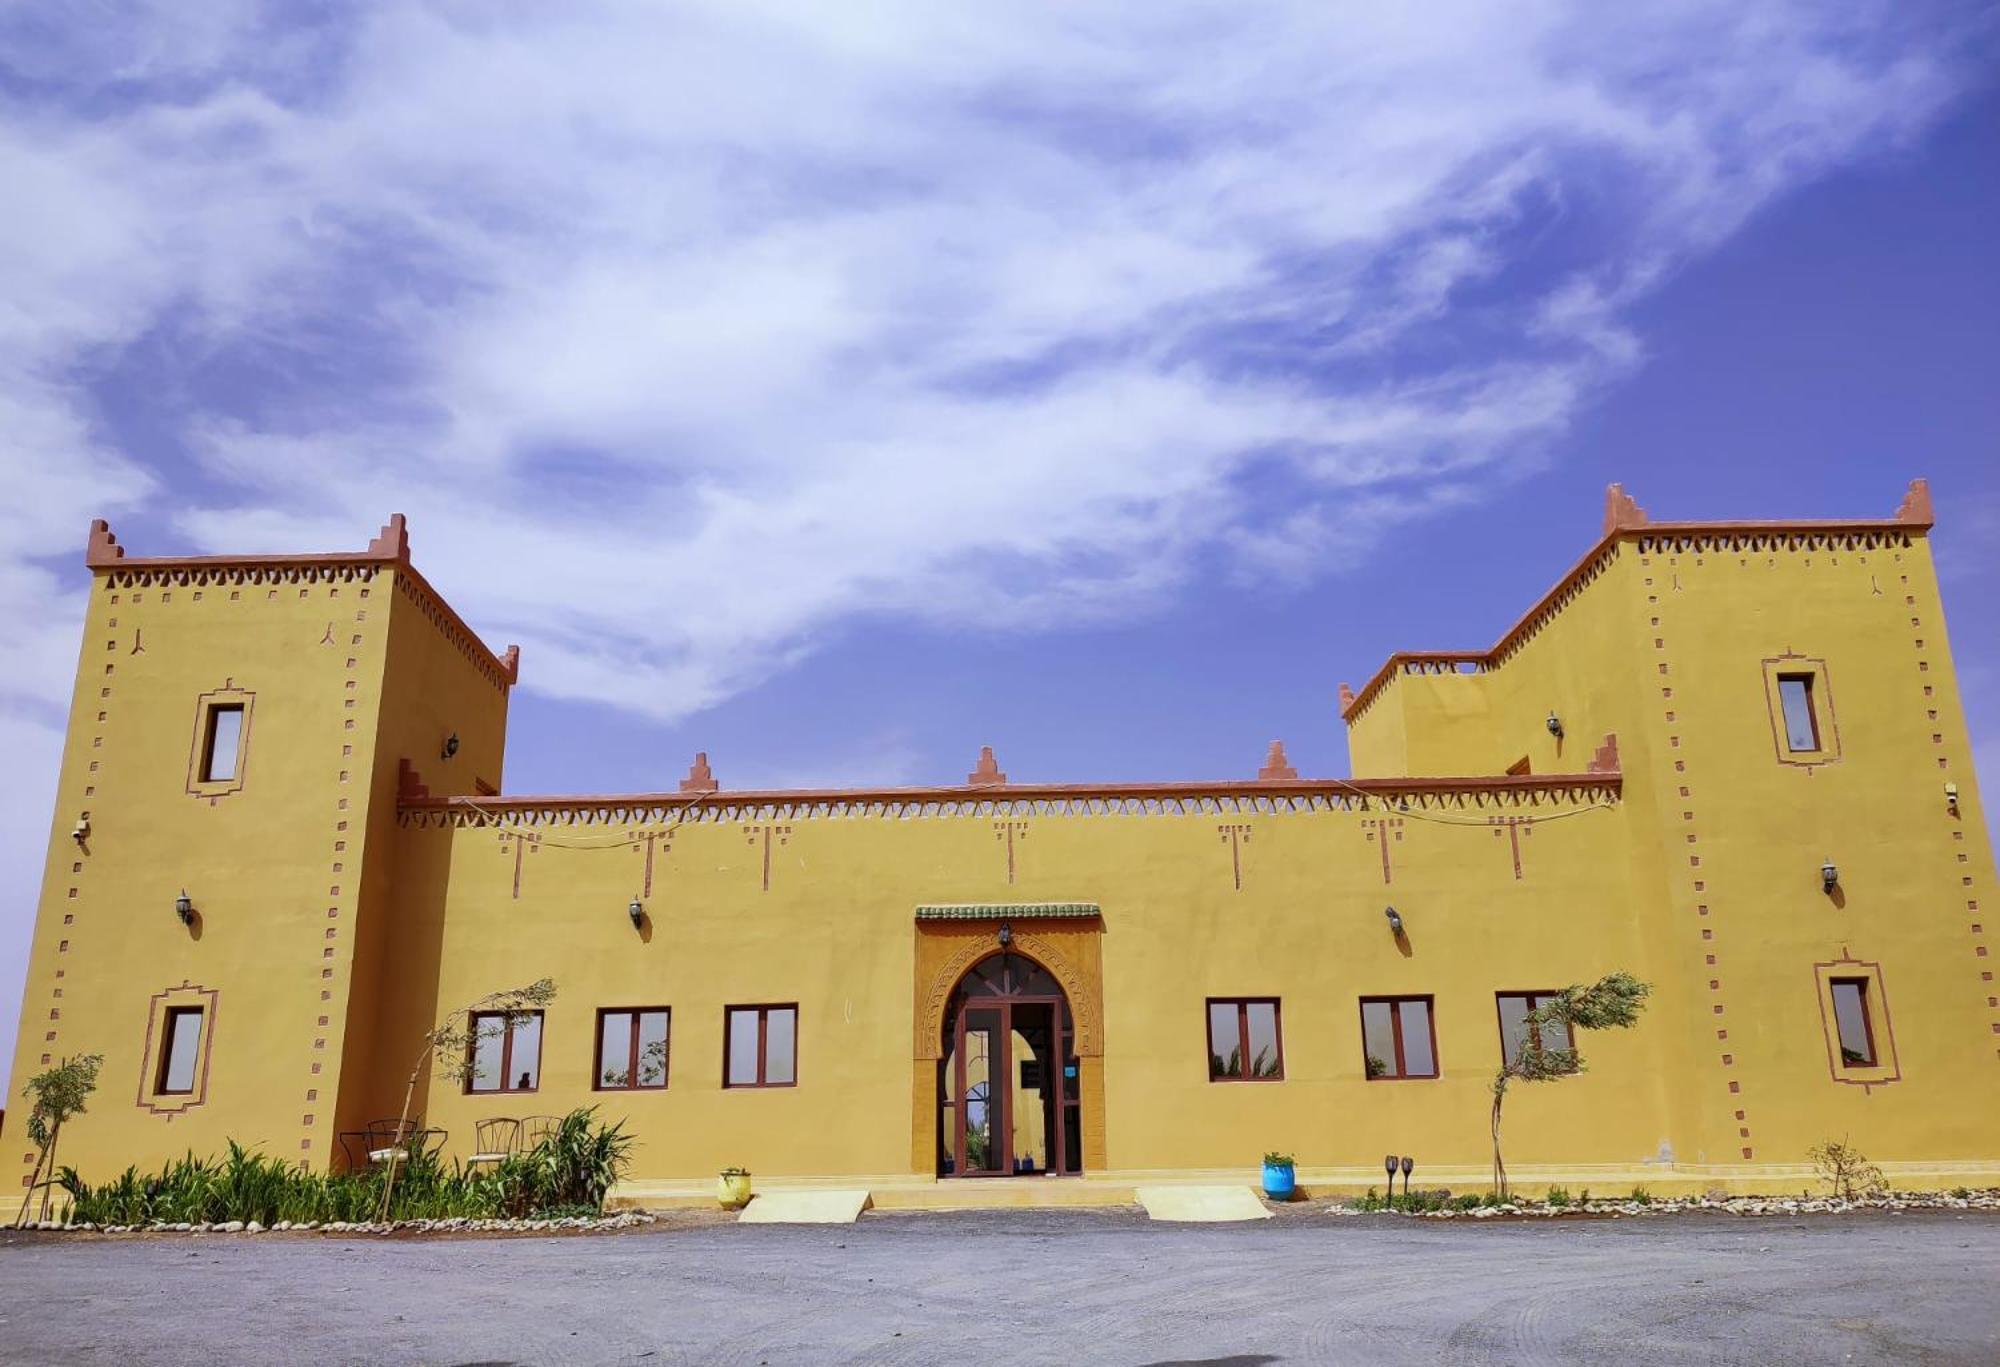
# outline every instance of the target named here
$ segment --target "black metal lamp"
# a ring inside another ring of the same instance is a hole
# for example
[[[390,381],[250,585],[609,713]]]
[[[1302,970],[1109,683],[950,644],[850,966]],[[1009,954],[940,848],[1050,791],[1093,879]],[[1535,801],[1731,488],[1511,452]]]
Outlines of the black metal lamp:
[[[1414,1167],[1414,1161],[1411,1156],[1405,1155],[1399,1160],[1404,1179],[1404,1189],[1406,1200],[1409,1196],[1409,1188],[1410,1177]]]
[[[1545,725],[1550,734],[1559,741],[1564,738],[1564,730],[1562,722],[1556,713],[1552,709],[1546,718]]]
[[[636,895],[630,902],[627,909],[631,921],[635,929],[641,928],[645,914],[644,904]]]
[[[1835,890],[1839,880],[1837,867],[1830,857],[1821,865],[1820,873],[1822,880],[1823,891],[1830,894]]]
[[[450,733],[444,742],[441,753],[441,759],[450,760],[455,756],[460,747],[460,739],[455,731]]]
[[[185,925],[192,925],[194,917],[194,908],[187,891],[183,888],[175,900],[174,909],[178,919]]]
[[[1398,1157],[1393,1154],[1385,1155],[1384,1164],[1388,1179],[1389,1196],[1393,1200],[1394,1193],[1395,1179],[1399,1164]]]
[[[1014,938],[1010,923],[1003,921],[1000,925],[997,936],[998,943],[1003,950],[1011,946]]]
[[[1401,937],[1404,933],[1404,923],[1399,913],[1392,905],[1385,909],[1385,916],[1388,922],[1393,937]]]

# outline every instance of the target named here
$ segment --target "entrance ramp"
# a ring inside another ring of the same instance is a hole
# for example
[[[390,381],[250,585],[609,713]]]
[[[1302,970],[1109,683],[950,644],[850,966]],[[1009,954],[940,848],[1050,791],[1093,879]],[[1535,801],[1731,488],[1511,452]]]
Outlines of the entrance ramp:
[[[1137,1190],[1138,1202],[1153,1220],[1181,1222],[1229,1222],[1271,1218],[1271,1213],[1250,1187],[1241,1185],[1212,1186],[1190,1185],[1140,1186]]]
[[[738,1223],[809,1224],[837,1224],[854,1223],[863,1209],[871,1203],[867,1190],[782,1190],[757,1194],[739,1215]]]

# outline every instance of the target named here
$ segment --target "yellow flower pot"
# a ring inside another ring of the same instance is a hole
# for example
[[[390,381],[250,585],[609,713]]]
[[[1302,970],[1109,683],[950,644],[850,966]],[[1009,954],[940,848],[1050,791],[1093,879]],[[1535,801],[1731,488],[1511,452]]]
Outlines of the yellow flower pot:
[[[750,1201],[752,1195],[751,1176],[747,1173],[724,1173],[718,1179],[718,1201],[724,1209],[740,1209]]]

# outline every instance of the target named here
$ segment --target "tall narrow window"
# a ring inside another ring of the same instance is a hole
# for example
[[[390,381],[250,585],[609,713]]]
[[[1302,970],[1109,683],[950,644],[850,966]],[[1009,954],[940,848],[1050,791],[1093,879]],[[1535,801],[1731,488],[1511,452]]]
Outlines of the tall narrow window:
[[[1777,681],[1788,749],[1794,752],[1813,752],[1821,748],[1813,694],[1813,676],[1809,674],[1780,674]]]
[[[731,1088],[790,1086],[796,1083],[796,1043],[797,1005],[783,1005],[728,1007],[726,1013],[725,1064],[724,1086]]]
[[[1865,978],[1835,978],[1830,983],[1842,1063],[1846,1067],[1874,1067],[1877,1060],[1868,993],[1869,980]]]
[[[225,782],[234,780],[237,775],[244,709],[241,704],[218,704],[208,709],[199,778],[201,782]]]
[[[1278,1081],[1283,1077],[1278,999],[1210,999],[1207,1004],[1210,1075],[1212,1081]]]
[[[155,1092],[164,1095],[185,1095],[193,1092],[198,1071],[204,1014],[200,1007],[172,1007],[165,1013]]]
[[[510,1015],[506,1013],[476,1013],[471,1016],[471,1070],[466,1090],[476,1093],[507,1092],[531,1092],[538,1089],[543,1018],[541,1011]]]
[[[667,1008],[611,1009],[599,1011],[597,1059],[595,1087],[602,1090],[635,1089],[661,1089],[667,1086],[668,1066],[669,1012]]]
[[[1367,998],[1361,1002],[1365,1076],[1371,1080],[1434,1078],[1438,1073],[1431,997]]]
[[[1496,993],[1504,1064],[1512,1065],[1520,1058],[1524,1045],[1531,1040],[1543,1051],[1566,1051],[1572,1047],[1568,1026],[1560,1023],[1532,1025],[1526,1019],[1530,1013],[1548,1005],[1556,996],[1554,992]]]

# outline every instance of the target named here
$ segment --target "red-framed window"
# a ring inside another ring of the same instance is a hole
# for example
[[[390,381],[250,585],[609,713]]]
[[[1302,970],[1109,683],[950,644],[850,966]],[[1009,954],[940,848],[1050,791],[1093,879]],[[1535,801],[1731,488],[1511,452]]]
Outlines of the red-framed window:
[[[1437,1078],[1439,1070],[1432,996],[1364,997],[1360,1002],[1365,1076],[1370,1080],[1392,1080]]]
[[[723,1081],[724,1088],[783,1087],[797,1085],[797,1003],[729,1006],[725,1012],[725,1049]]]
[[[1835,1017],[1842,1067],[1875,1067],[1878,1061],[1869,995],[1870,979],[1861,977],[1832,978],[1829,983]]]
[[[542,1011],[518,1013],[474,1013],[471,1017],[470,1069],[465,1090],[475,1093],[535,1092],[539,1087],[543,1025]]]
[[[1787,749],[1795,753],[1813,753],[1822,749],[1814,690],[1815,676],[1811,673],[1780,673],[1777,677],[1777,686]]]
[[[1206,1001],[1210,1081],[1280,1081],[1284,1078],[1279,998],[1211,998]]]
[[[623,1007],[599,1009],[597,1021],[594,1085],[596,1090],[632,1090],[665,1089],[668,1084],[668,1050],[670,1030],[670,1010],[666,1007]]]
[[[203,783],[232,781],[238,777],[245,708],[241,703],[212,705],[207,709],[198,778]]]
[[[1525,1017],[1551,1003],[1558,994],[1553,991],[1495,993],[1504,1064],[1511,1065],[1518,1060],[1527,1041],[1533,1040],[1539,1048],[1550,1051],[1564,1051],[1573,1047],[1568,1025],[1557,1023],[1531,1025]]]
[[[201,1040],[204,1023],[204,1010],[198,1007],[169,1007],[164,1016],[155,1091],[158,1095],[188,1095],[193,1093],[199,1071]]]

